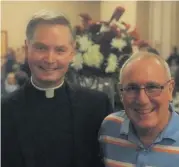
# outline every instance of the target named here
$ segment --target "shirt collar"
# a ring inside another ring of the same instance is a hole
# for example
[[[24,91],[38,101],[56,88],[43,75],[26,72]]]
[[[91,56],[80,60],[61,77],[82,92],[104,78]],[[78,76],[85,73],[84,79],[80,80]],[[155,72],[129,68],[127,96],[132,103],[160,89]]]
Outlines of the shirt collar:
[[[44,91],[53,89],[54,90],[59,88],[62,87],[63,83],[64,83],[64,79],[63,82],[56,86],[57,87],[47,88],[43,88],[39,87],[36,85],[35,84],[33,80],[32,75],[30,79],[30,80],[33,86],[37,89],[41,91]]]
[[[130,120],[127,118],[122,122],[120,130],[120,134],[128,135],[130,127]]]
[[[172,103],[170,103],[169,106],[169,110],[170,110],[172,114],[168,124],[167,126],[162,133],[161,132],[160,138],[168,138],[173,140],[177,140],[179,137],[179,125],[178,127],[179,119],[179,114],[178,114],[174,111],[174,107]],[[128,134],[132,131],[131,127],[132,127],[129,119],[127,117],[122,123],[121,125],[120,134],[125,135],[130,135]]]

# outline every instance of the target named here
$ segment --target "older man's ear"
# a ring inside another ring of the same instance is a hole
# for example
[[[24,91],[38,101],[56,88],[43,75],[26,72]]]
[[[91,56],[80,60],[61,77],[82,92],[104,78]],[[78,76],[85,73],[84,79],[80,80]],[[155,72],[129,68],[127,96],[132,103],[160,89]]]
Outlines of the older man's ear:
[[[173,97],[173,92],[175,87],[175,83],[174,79],[172,79],[169,84],[169,94],[170,98],[169,96],[170,99],[168,100],[172,101]]]
[[[120,89],[121,87],[120,88],[120,83],[118,83],[117,90],[118,93],[120,98],[121,102],[123,102],[123,98],[122,93]]]

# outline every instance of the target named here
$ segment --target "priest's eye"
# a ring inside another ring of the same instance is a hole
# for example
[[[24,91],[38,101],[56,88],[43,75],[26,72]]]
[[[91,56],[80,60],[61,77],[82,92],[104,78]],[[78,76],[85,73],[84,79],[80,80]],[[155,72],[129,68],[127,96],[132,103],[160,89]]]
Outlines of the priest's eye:
[[[42,44],[35,44],[34,43],[33,48],[37,51],[43,52],[48,50],[48,47]]]
[[[63,54],[65,54],[67,51],[68,50],[62,47],[58,47],[56,48],[55,49],[56,53],[60,55]]]
[[[39,51],[46,51],[48,49],[46,47],[42,46],[36,46],[35,49]]]

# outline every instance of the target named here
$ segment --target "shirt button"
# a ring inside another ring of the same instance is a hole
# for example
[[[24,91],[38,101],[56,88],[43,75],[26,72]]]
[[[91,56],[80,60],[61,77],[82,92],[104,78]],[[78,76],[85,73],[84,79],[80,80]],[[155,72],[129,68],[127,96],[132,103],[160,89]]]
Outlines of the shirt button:
[[[150,150],[144,149],[143,152],[144,150],[144,155],[147,155],[149,151]]]

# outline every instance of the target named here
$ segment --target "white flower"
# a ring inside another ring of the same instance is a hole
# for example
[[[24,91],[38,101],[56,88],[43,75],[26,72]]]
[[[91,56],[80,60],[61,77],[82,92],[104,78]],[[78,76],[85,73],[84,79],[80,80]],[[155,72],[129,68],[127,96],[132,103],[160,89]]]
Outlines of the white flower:
[[[77,42],[78,42],[80,46],[79,50],[83,52],[87,50],[92,44],[92,41],[90,41],[87,35],[83,35],[81,38],[81,36],[77,36]]]
[[[83,68],[83,59],[82,54],[78,52],[74,57],[73,60],[72,65],[71,65],[74,69],[79,70]]]
[[[126,45],[127,47],[127,42],[126,41],[122,39],[114,38],[111,43],[112,47],[119,49],[121,51]]]
[[[125,33],[121,33],[121,37],[124,38],[128,37],[127,36]]]
[[[111,53],[109,56],[108,61],[107,59],[108,63],[108,64],[105,70],[106,73],[115,72],[116,68],[117,70],[118,64],[118,59],[116,55]]]
[[[86,53],[85,52],[83,56],[84,60],[84,63],[88,65],[88,66],[95,67],[99,68],[101,64],[103,61],[103,56],[100,51],[100,49],[99,51],[100,46],[96,44],[95,45],[91,45],[88,49]]]
[[[110,31],[110,28],[104,24],[103,23],[100,29],[100,32],[105,32]]]
[[[126,28],[126,26],[120,22],[116,22],[117,27],[122,30],[125,30]]]

